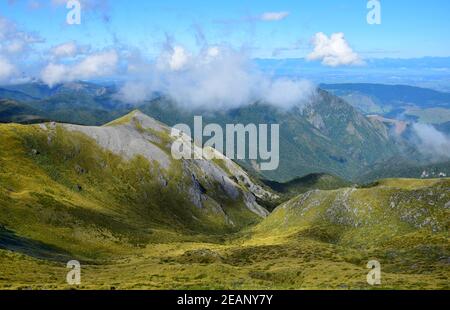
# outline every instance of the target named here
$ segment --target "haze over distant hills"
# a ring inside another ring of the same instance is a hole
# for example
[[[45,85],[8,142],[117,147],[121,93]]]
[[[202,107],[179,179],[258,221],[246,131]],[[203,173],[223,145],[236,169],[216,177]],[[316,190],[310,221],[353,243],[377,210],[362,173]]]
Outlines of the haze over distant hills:
[[[398,84],[423,87],[446,92],[450,92],[450,57],[424,57],[422,58],[411,58],[407,59],[397,58],[370,58],[365,60],[366,64],[362,66],[358,66],[331,68],[323,66],[316,62],[312,62],[302,58],[294,59],[257,59],[256,62],[261,69],[276,76],[286,76],[307,78],[319,84],[322,83],[337,84],[344,83],[364,83],[387,84],[393,85]]]

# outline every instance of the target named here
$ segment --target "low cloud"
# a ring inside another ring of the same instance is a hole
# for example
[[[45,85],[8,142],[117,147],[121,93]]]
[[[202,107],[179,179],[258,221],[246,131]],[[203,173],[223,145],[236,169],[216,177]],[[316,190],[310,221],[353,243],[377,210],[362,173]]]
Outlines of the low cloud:
[[[92,54],[87,56],[79,62],[73,64],[53,63],[48,64],[41,72],[41,77],[42,81],[52,87],[56,84],[65,82],[109,76],[115,73],[118,65],[119,57],[116,51],[112,50]]]
[[[9,80],[10,79],[16,74],[17,70],[13,64],[12,64],[5,58],[0,55],[0,82],[4,82]]]
[[[329,38],[326,34],[319,32],[313,37],[312,44],[314,45],[314,49],[307,57],[308,60],[313,61],[319,60],[324,65],[334,67],[345,65],[362,65],[365,63],[358,54],[354,52],[345,39],[344,33],[333,33]]]
[[[280,21],[285,19],[291,14],[288,12],[265,12],[260,16],[260,20],[265,21]]]
[[[436,159],[446,159],[450,158],[450,137],[439,131],[431,125],[416,123],[412,127],[413,131],[416,136],[416,144],[419,151],[426,156],[430,156]]]
[[[196,55],[188,52],[181,46],[169,46],[161,54],[153,65],[147,65],[145,73],[141,71],[125,84],[120,93],[121,99],[128,102],[135,103],[148,99],[155,93],[162,93],[171,97],[179,104],[192,108],[200,108],[213,110],[233,108],[257,101],[261,101],[281,107],[288,108],[296,105],[300,106],[306,103],[315,90],[315,86],[310,82],[298,79],[274,78],[260,71],[253,63],[245,52],[239,52],[225,46],[206,46]],[[146,66],[130,63],[129,68],[134,69]]]

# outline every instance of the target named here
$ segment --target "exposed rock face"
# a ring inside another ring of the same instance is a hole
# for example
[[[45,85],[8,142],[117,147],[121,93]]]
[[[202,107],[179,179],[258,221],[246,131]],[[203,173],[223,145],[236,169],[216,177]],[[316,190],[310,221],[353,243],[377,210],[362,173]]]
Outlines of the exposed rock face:
[[[150,142],[152,138],[149,133],[141,133],[131,124],[127,124],[119,126],[96,127],[92,126],[84,126],[66,124],[62,125],[68,130],[81,132],[95,139],[98,144],[114,153],[115,153],[130,159],[137,155],[141,155],[151,161],[156,161],[164,168],[169,168],[171,160],[167,154],[154,144]]]
[[[162,187],[171,182],[167,172],[173,167],[176,161],[171,155],[171,143],[176,139],[170,136],[171,128],[138,111],[134,111],[127,116],[101,127],[61,124],[66,130],[80,132],[92,138],[102,147],[129,160],[138,155],[142,156],[151,162],[156,162],[161,169],[161,174],[158,179]],[[195,154],[205,154],[201,151],[212,152],[221,155],[220,164],[212,160],[207,160],[206,158],[189,160],[181,159],[182,174],[189,180],[190,185],[179,185],[180,191],[184,191],[194,205],[203,210],[206,200],[211,208],[221,209],[217,212],[226,216],[221,204],[216,201],[214,195],[209,193],[210,189],[218,189],[220,193],[237,202],[241,201],[250,211],[261,217],[267,216],[269,212],[257,203],[256,198],[267,199],[277,197],[252,181],[250,177],[238,165],[215,150],[210,148],[204,150],[197,146],[193,145]],[[51,131],[56,128],[55,124],[45,126],[45,130]],[[190,138],[184,135],[182,138],[190,141]],[[232,219],[227,219],[228,222],[232,223]]]

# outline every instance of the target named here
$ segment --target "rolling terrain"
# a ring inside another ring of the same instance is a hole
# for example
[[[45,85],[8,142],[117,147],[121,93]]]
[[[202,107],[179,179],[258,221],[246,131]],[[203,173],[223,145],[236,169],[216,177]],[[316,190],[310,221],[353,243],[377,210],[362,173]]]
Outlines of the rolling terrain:
[[[362,187],[348,187],[327,176],[280,185],[278,193],[252,179],[245,171],[229,160],[212,160],[174,161],[170,156],[168,127],[137,111],[100,127],[50,123],[31,125],[4,124],[0,126],[0,233],[0,289],[46,289],[69,288],[65,282],[67,260],[78,259],[82,265],[82,282],[78,289],[267,289],[373,289],[366,281],[366,262],[376,258],[382,265],[382,288],[406,289],[421,288],[427,289],[448,288],[450,270],[448,237],[450,190],[450,180],[388,179]],[[257,201],[271,201],[283,194],[283,188],[306,191],[280,205],[271,214]]]

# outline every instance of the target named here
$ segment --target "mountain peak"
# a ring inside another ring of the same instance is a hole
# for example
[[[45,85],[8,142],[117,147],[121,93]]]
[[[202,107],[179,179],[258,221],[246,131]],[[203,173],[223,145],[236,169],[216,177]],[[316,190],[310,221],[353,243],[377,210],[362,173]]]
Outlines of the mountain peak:
[[[148,128],[160,131],[168,127],[153,118],[143,113],[140,110],[136,109],[123,116],[104,125],[104,127],[123,126],[132,126],[139,130],[143,128]]]

